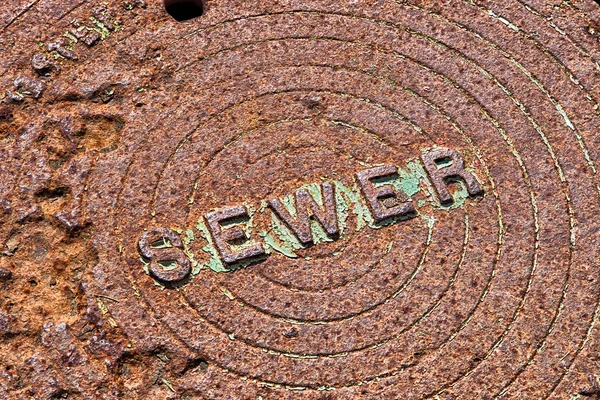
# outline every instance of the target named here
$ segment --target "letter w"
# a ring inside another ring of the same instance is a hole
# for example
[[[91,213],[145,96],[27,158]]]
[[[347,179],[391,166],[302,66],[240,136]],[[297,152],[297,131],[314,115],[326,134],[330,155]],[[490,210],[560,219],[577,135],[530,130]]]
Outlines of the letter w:
[[[319,206],[307,189],[300,189],[295,192],[295,197],[296,217],[292,216],[281,202],[277,199],[272,199],[268,201],[270,207],[294,234],[303,245],[309,245],[313,243],[312,234],[310,224],[310,219],[318,221],[330,237],[335,237],[339,235],[334,187],[331,183],[326,182],[321,185],[321,190],[323,201],[323,207]]]

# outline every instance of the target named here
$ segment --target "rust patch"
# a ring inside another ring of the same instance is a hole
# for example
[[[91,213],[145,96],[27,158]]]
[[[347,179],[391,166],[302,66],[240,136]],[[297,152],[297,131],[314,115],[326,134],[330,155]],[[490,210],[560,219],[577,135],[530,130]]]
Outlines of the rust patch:
[[[10,1],[0,9],[0,399],[423,399],[580,399],[597,397],[600,372],[598,216],[600,212],[598,165],[600,151],[598,5],[593,1],[344,1],[276,2],[143,0],[91,2]]]

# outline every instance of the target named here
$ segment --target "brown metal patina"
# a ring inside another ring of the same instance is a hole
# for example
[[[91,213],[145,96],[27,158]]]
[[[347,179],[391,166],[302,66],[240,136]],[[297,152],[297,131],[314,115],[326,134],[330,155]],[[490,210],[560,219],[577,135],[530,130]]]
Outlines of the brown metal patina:
[[[597,397],[600,383],[599,270],[600,161],[600,7],[593,0],[445,1],[355,1],[107,0],[7,0],[0,11],[0,399],[581,399]]]

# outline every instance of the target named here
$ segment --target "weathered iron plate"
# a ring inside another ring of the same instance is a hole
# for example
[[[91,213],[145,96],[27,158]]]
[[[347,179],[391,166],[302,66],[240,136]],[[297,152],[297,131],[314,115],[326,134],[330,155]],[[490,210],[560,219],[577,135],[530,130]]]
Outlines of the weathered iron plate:
[[[207,0],[195,9],[201,16],[178,22],[166,11],[163,1],[11,0],[0,9],[0,241],[0,398],[164,399],[421,399],[571,399],[600,397],[599,267],[600,163],[600,7],[592,1],[235,1]],[[171,15],[187,19],[179,1],[166,2]]]

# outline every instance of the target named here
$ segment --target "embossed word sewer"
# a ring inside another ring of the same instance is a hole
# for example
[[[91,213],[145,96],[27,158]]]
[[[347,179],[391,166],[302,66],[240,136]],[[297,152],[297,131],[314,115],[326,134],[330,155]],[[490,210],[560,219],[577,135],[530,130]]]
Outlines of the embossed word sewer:
[[[138,248],[145,271],[161,284],[172,285],[187,281],[205,266],[219,273],[234,270],[266,259],[273,251],[291,258],[298,258],[298,251],[319,243],[337,240],[344,234],[349,213],[353,213],[356,219],[355,230],[359,231],[366,226],[376,229],[420,216],[426,219],[431,217],[418,213],[412,198],[423,186],[427,188],[431,200],[439,208],[448,210],[461,206],[467,198],[483,195],[483,191],[474,174],[467,169],[463,158],[458,152],[445,148],[436,148],[425,151],[419,159],[408,162],[405,169],[390,164],[369,168],[355,173],[357,186],[351,189],[339,181],[327,181],[320,184],[310,184],[297,189],[294,194],[281,199],[277,198],[263,200],[260,209],[256,210],[246,205],[239,205],[210,212],[201,217],[195,227],[207,244],[202,249],[210,259],[203,263],[198,262],[189,245],[197,238],[193,229],[165,228],[156,228],[142,234],[138,242]],[[253,217],[268,210],[272,213],[269,229],[254,234]],[[449,187],[451,183],[458,183],[458,188],[451,194]]]

